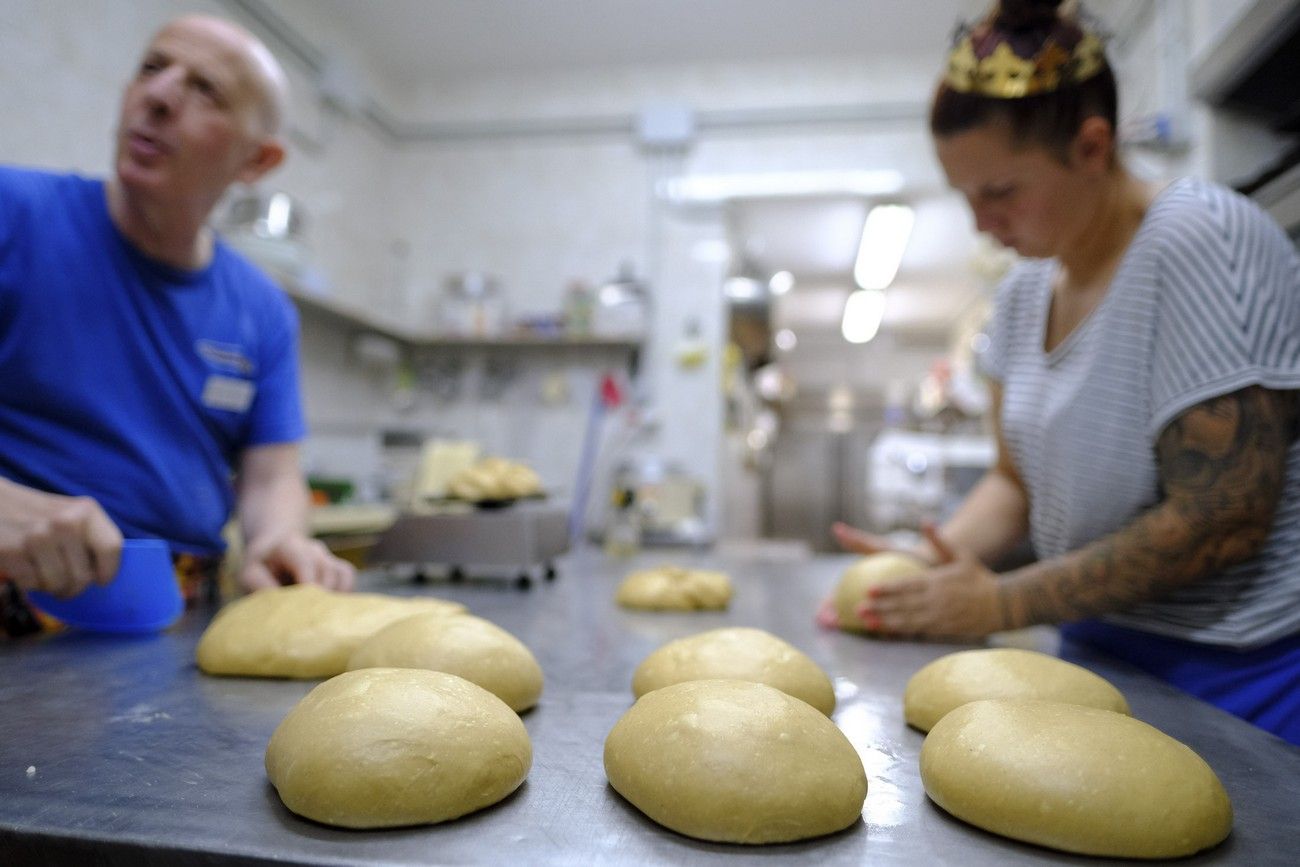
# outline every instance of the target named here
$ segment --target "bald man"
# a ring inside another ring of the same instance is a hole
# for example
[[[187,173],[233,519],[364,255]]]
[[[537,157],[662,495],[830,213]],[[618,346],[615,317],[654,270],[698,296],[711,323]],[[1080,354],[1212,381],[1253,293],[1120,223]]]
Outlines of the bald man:
[[[297,317],[290,303],[270,280],[222,243],[207,224],[212,211],[232,182],[254,183],[282,162],[286,151],[278,135],[288,95],[283,71],[264,45],[241,27],[217,18],[189,15],[166,24],[152,39],[122,98],[112,177],[104,181],[0,166],[0,568],[13,631],[23,631],[19,590],[40,589],[68,597],[114,576],[124,536],[165,539],[178,563],[191,573],[211,573],[225,548],[220,531],[234,513],[244,540],[239,579],[249,590],[294,581],[350,589],[353,570],[305,534],[307,498],[296,445],[305,433],[297,377]]]

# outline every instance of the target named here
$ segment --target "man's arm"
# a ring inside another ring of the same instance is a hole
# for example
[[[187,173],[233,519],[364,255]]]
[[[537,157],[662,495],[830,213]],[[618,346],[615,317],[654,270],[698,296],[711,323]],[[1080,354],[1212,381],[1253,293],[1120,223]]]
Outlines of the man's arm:
[[[1072,620],[1122,609],[1183,586],[1254,556],[1267,536],[1282,489],[1288,449],[1296,436],[1297,394],[1252,387],[1196,405],[1170,424],[1158,439],[1158,457],[1163,500],[1122,529],[1077,551],[1007,574],[999,585],[998,599],[1005,628]]]
[[[351,589],[356,578],[352,566],[331,554],[323,544],[307,536],[308,492],[300,467],[298,449],[294,443],[250,447],[242,454],[236,487],[238,498],[237,511],[244,542],[244,560],[239,573],[241,584],[250,589],[276,586],[283,582],[319,584],[332,589]]]

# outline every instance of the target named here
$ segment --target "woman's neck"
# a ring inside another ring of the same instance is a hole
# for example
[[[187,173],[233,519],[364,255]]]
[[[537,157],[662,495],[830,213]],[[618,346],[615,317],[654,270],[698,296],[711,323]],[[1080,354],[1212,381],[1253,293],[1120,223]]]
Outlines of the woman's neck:
[[[1081,230],[1058,256],[1067,284],[1081,288],[1109,282],[1110,275],[1136,233],[1154,196],[1154,189],[1119,166],[1100,189],[1094,199],[1095,205],[1086,216]]]

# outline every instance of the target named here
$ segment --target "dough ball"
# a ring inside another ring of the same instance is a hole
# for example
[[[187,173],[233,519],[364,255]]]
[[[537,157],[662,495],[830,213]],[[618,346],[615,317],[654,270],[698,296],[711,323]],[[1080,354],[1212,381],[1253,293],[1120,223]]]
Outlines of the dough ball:
[[[539,475],[526,465],[496,457],[486,458],[459,472],[449,483],[448,492],[454,497],[469,501],[512,499],[541,493],[541,480]]]
[[[681,834],[706,840],[754,844],[787,842],[836,832],[859,821],[868,786],[861,759],[846,737],[826,716],[804,702],[763,684],[734,680],[700,680],[676,684],[645,694],[615,725],[605,741],[604,761],[607,778],[615,790],[654,821]]]
[[[364,641],[351,656],[347,668],[351,670],[375,667],[420,668],[457,675],[491,692],[516,711],[526,710],[536,704],[543,687],[543,672],[529,649],[514,636],[489,621],[469,615],[449,617],[432,612],[408,617],[384,628]]]
[[[861,558],[850,566],[842,576],[835,592],[834,603],[841,630],[865,633],[869,632],[857,615],[856,610],[866,598],[869,590],[873,587],[913,576],[929,568],[921,559],[899,552],[883,552]]]
[[[432,598],[401,598],[377,594],[332,592],[310,584],[260,590],[229,604],[219,611],[200,639],[196,653],[199,668],[208,674],[312,679],[333,676],[346,670],[348,659],[359,644],[375,632],[393,622],[418,613],[456,614],[465,610],[463,605]]]
[[[830,678],[812,659],[787,642],[763,630],[752,628],[724,628],[709,631],[670,642],[650,654],[635,670],[632,685],[633,693],[638,698],[651,691],[685,681],[712,679],[734,679],[767,684],[807,703],[828,716],[835,708],[835,696]]]
[[[724,572],[690,569],[666,565],[661,567],[633,572],[626,577],[617,590],[616,602],[625,608],[665,611],[722,610],[728,606],[732,593],[731,580]]]
[[[929,731],[939,719],[954,708],[975,700],[999,698],[1040,699],[1090,706],[1125,714],[1130,712],[1124,696],[1106,680],[1088,670],[1050,655],[1021,649],[1000,648],[969,650],[948,654],[926,665],[909,680],[904,693],[904,715],[908,724],[922,731]]]
[[[532,746],[519,716],[491,693],[455,675],[416,669],[373,668],[342,674],[315,687],[287,715],[270,738],[265,757],[267,775],[290,811],[315,821],[350,828],[376,828],[443,822],[499,802],[522,783],[532,764]]]
[[[929,798],[952,815],[993,833],[1069,852],[1120,858],[1174,858],[1190,855],[1223,841],[1232,827],[1232,807],[1214,771],[1190,748],[1141,721],[1107,710],[1049,701],[997,699],[967,703],[943,717],[925,738],[920,757],[921,778]]]

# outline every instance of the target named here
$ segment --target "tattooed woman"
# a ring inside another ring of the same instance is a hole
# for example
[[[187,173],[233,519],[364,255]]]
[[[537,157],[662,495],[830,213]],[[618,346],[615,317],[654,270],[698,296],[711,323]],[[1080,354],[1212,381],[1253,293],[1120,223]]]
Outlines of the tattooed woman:
[[[1119,656],[1294,743],[1300,743],[1300,444],[1297,440],[1297,391],[1300,387],[1300,258],[1282,231],[1246,199],[1222,187],[1188,178],[1158,188],[1130,174],[1116,151],[1116,83],[1097,35],[1051,2],[1003,1],[984,21],[959,33],[929,116],[937,153],[950,184],[968,200],[978,228],[1026,257],[998,290],[983,366],[992,381],[999,460],[942,528],[927,528],[923,554],[932,567],[917,578],[873,591],[857,611],[870,629],[900,636],[970,638],[1035,624],[1062,623],[1065,634]],[[1028,536],[1038,561],[999,575],[990,568]],[[843,547],[865,553],[883,548],[883,540],[839,524],[834,529]]]

